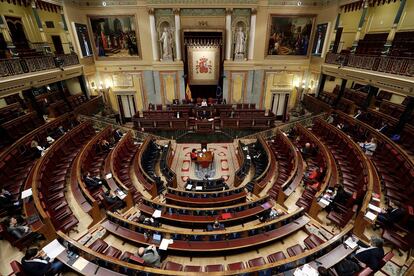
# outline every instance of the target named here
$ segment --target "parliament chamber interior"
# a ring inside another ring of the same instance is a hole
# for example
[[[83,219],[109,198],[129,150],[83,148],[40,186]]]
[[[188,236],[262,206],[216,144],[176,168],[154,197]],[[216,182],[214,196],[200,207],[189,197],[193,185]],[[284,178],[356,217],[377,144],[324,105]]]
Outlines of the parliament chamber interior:
[[[394,276],[414,276],[414,0],[20,0],[0,0],[0,275],[179,275]]]

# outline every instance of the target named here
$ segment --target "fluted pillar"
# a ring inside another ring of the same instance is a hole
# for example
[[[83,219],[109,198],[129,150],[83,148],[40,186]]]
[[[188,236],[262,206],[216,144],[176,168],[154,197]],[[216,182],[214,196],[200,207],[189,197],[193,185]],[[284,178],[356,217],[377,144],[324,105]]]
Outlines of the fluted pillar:
[[[226,26],[226,42],[225,55],[225,59],[227,60],[231,60],[231,56],[232,40],[231,20],[232,14],[232,9],[226,9],[226,22],[225,20]]]
[[[178,9],[174,9],[173,12],[174,12],[175,26],[175,36],[176,54],[176,58],[177,60],[181,60],[182,59],[181,52],[181,48],[180,33],[181,29],[180,24],[180,10]]]
[[[331,40],[329,51],[335,53],[336,53],[338,49],[337,48],[338,45],[335,45],[336,36],[340,21],[341,14],[342,10],[342,8],[341,7],[337,16],[335,24],[334,29]]]
[[[155,22],[154,9],[150,8],[151,9],[148,9],[150,24],[151,42],[152,46],[153,58],[154,61],[159,61],[159,47],[158,47],[156,26]]]
[[[250,30],[249,37],[248,54],[248,58],[249,60],[253,60],[254,58],[254,49],[255,37],[256,19],[256,13],[257,13],[256,9],[252,9],[251,11],[251,15]]]
[[[365,0],[363,4],[363,11],[359,22],[358,27],[354,41],[352,45],[352,47],[351,51],[353,52],[355,51],[357,47],[359,42],[362,29],[363,25],[364,25],[369,5],[369,1],[367,0]]]
[[[397,29],[397,27],[400,21],[404,8],[406,4],[406,0],[401,0],[400,5],[394,20],[393,25],[388,35],[387,40],[384,46],[384,54],[388,53],[388,52],[392,45]]]

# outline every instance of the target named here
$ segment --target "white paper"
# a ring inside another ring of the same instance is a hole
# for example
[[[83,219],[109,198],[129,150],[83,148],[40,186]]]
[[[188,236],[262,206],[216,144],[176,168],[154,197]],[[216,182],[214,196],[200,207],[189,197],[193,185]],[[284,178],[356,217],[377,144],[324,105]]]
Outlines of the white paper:
[[[248,155],[247,154],[246,159],[250,159],[252,158]]]
[[[372,197],[372,200],[379,202],[380,202],[380,199],[375,197]]]
[[[161,210],[155,210],[152,216],[152,217],[157,218],[161,217]]]
[[[112,175],[113,174],[109,173],[105,176],[106,178],[107,179],[113,178],[112,177]]]
[[[66,249],[64,247],[59,243],[57,239],[55,239],[44,247],[42,249],[49,258],[53,259],[55,258]]]
[[[21,198],[23,199],[28,197],[32,195],[32,190],[31,188],[23,191],[22,190]]]
[[[307,264],[306,264],[301,268],[297,268],[294,273],[295,276],[317,276],[319,275],[316,269],[313,268]]]
[[[372,221],[376,221],[375,220],[377,216],[377,215],[369,211],[365,214],[365,217]]]
[[[162,240],[159,247],[160,250],[167,250],[168,246],[173,243],[173,240],[171,239],[164,239],[166,238],[162,239]]]
[[[192,188],[192,184],[188,184],[186,187],[187,190],[191,190]]]
[[[126,194],[121,190],[117,190],[116,193],[117,197],[122,200],[126,197]]]
[[[346,245],[352,249],[356,248],[358,246],[357,241],[356,239],[355,241],[350,237],[349,236],[345,242]]]
[[[322,205],[320,206],[325,207],[329,205],[331,203],[329,201],[322,197],[319,201],[319,205]]]
[[[72,265],[72,267],[79,271],[81,271],[87,266],[89,262],[85,259],[82,257],[78,257],[78,258]]]
[[[369,203],[368,208],[376,212],[380,213],[381,212],[381,208],[376,206],[372,204],[370,204]]]
[[[201,186],[196,186],[195,190],[198,191],[203,190],[203,187]]]

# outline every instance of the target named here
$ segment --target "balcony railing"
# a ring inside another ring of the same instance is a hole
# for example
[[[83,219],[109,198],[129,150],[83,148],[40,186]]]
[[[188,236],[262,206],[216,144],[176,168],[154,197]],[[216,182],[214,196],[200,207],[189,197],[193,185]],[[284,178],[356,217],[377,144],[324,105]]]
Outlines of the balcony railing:
[[[20,58],[4,59],[0,60],[0,77],[4,77],[17,75],[21,74],[53,69],[63,67],[79,64],[78,58],[76,54],[64,54],[66,55],[52,56],[39,56]]]
[[[414,59],[410,58],[395,57],[381,56],[366,56],[350,54],[344,54],[328,53],[326,57],[325,62],[329,64],[333,64],[350,67],[386,73],[406,76],[413,77],[414,75]]]

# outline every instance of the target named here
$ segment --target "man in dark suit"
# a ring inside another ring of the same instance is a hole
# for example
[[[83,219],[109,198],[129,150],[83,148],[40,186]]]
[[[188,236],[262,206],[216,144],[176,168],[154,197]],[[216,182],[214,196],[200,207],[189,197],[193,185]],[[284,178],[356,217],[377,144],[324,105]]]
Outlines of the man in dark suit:
[[[383,240],[379,238],[373,237],[371,240],[371,246],[369,247],[363,247],[358,250],[357,251],[355,257],[358,261],[363,263],[367,266],[371,268],[374,272],[379,270],[381,267],[381,261],[384,256],[383,244]]]
[[[7,210],[8,214],[14,214],[19,212],[21,208],[21,205],[19,201],[15,201],[13,198],[12,194],[10,192],[3,188],[0,193],[0,209],[2,209]]]
[[[84,177],[84,181],[87,187],[92,189],[96,189],[101,187],[103,185],[108,189],[106,190],[111,190],[106,180],[105,179],[101,179],[97,177],[92,177],[88,171]]]
[[[405,211],[404,209],[399,207],[397,203],[392,202],[391,200],[389,203],[389,208],[382,210],[380,214],[378,214],[377,221],[379,224],[386,225],[391,225],[396,222],[400,221],[404,216],[405,215]]]
[[[25,256],[22,258],[21,263],[24,271],[27,275],[31,276],[35,276],[54,275],[61,272],[64,266],[63,263],[56,260],[50,263],[46,258],[45,254],[43,252],[39,252],[35,247],[30,249],[26,250]]]

